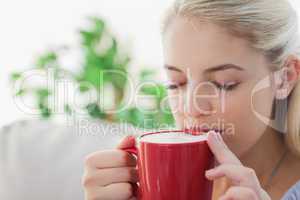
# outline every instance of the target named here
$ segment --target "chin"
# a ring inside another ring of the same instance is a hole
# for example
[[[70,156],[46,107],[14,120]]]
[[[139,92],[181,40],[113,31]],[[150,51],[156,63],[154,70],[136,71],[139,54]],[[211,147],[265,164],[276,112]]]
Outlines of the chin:
[[[248,149],[248,145],[242,144],[238,139],[237,141],[235,137],[233,136],[235,135],[223,135],[223,139],[226,144],[231,151],[239,158],[240,158],[244,155],[245,155],[249,148]]]

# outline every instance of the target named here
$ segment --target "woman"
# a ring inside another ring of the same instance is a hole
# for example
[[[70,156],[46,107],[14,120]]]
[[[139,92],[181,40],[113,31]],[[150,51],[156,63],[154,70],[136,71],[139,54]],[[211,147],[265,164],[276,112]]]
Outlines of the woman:
[[[298,81],[300,72],[300,39],[298,33],[298,25],[297,16],[287,0],[177,0],[168,12],[163,28],[163,39],[165,66],[170,81],[169,90],[169,98],[172,110],[178,127],[198,129],[204,124],[215,131],[210,131],[208,138],[208,144],[219,164],[214,169],[206,171],[206,177],[214,182],[213,199],[300,199],[300,100],[300,85]],[[127,182],[137,182],[136,162],[134,157],[120,150],[95,152],[87,158],[85,175],[83,181],[87,200],[96,199],[134,199],[132,185]],[[119,146],[119,148],[134,146],[134,137],[127,137]],[[217,121],[222,121],[223,126],[217,126]]]

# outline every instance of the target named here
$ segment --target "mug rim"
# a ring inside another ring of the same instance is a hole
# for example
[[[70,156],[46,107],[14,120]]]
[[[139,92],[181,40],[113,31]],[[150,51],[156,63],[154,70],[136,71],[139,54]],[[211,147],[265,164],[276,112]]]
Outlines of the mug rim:
[[[141,142],[146,143],[148,143],[160,145],[174,145],[174,144],[178,145],[183,144],[187,144],[194,143],[203,142],[207,141],[207,133],[205,132],[204,131],[201,135],[200,132],[195,132],[191,130],[185,129],[176,129],[174,130],[165,130],[150,132],[144,133],[139,136],[138,137],[138,142],[136,143],[140,144]],[[203,135],[206,136],[205,140],[189,142],[181,143],[157,143],[153,142],[141,141],[142,138],[146,136],[157,134],[162,134],[173,133],[171,132],[179,133],[181,133],[180,132],[189,134],[195,136]]]

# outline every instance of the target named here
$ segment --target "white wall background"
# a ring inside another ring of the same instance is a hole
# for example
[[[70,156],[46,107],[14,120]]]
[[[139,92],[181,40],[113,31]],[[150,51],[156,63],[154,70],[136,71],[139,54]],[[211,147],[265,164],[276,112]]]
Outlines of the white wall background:
[[[98,15],[105,17],[113,29],[113,31],[119,35],[123,41],[130,41],[136,59],[134,63],[136,67],[143,65],[158,67],[162,64],[162,59],[159,29],[161,15],[163,11],[172,0],[132,0],[128,1],[120,0],[28,0],[24,1],[16,0],[0,0],[0,95],[1,99],[0,104],[0,126],[19,118],[29,117],[17,109],[12,99],[8,81],[8,76],[12,71],[29,68],[35,58],[36,54],[54,45],[61,44],[74,44],[78,43],[76,31],[86,23],[85,16]],[[291,0],[295,7],[300,10],[300,4],[299,0]]]
[[[159,30],[161,14],[171,0],[132,0],[128,1],[116,0],[28,0],[24,1],[16,0],[1,0],[0,7],[0,92],[1,97],[0,110],[0,126],[20,118],[29,117],[17,109],[11,96],[11,89],[9,88],[8,79],[10,72],[20,69],[28,69],[39,52],[58,44],[74,44],[78,43],[77,32],[79,27],[83,27],[87,22],[86,17],[93,15],[103,16],[108,22],[115,33],[117,33],[122,41],[129,42],[136,58],[134,67],[138,67],[142,64],[155,67],[161,65],[162,61]]]

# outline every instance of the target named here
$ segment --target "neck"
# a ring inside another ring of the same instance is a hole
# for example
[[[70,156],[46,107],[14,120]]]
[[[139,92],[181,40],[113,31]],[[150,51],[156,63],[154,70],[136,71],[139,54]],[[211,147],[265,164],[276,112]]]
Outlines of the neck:
[[[258,142],[244,155],[240,159],[243,164],[248,167],[254,169],[260,182],[262,187],[266,186],[272,173],[275,169],[276,165],[280,162],[287,149],[282,134],[277,132],[273,128],[268,128]],[[276,174],[273,175],[276,176]]]

